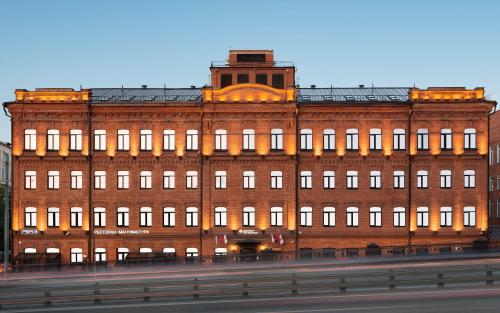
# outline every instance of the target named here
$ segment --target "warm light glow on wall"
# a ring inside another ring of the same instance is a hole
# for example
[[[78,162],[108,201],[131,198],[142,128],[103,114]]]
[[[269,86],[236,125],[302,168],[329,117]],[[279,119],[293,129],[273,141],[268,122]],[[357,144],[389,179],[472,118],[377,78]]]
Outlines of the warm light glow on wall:
[[[156,130],[158,131],[153,131],[153,138],[152,136],[153,141],[152,143],[153,145],[152,150],[152,154],[156,157],[157,157],[161,156],[162,152],[163,140],[162,136],[160,134],[160,130]]]
[[[140,131],[136,129],[132,129],[131,128],[129,137],[130,143],[129,141],[130,147],[130,155],[133,156],[138,156],[139,154],[139,136],[137,135],[139,132]]]
[[[323,148],[322,135],[315,135],[317,136],[313,136],[313,151],[315,156],[321,156],[323,151]],[[319,130],[317,133],[320,134]],[[286,153],[289,154],[291,153]]]
[[[241,153],[241,149],[240,148],[242,145],[241,141],[243,137],[236,134],[230,134],[232,133],[228,134],[228,153],[231,155],[238,155]]]
[[[60,138],[60,144],[59,155],[62,156],[68,156],[69,152],[69,136],[63,135],[61,135]]]
[[[256,135],[256,150],[257,154],[262,155],[267,155],[269,152],[269,140],[270,140],[269,136],[263,134],[261,135]]]
[[[389,156],[392,155],[393,150],[393,135],[392,131],[382,131],[382,145],[383,153],[385,156]],[[384,129],[392,129],[392,127],[388,126],[386,127],[384,124]]]
[[[297,227],[296,222],[296,218],[295,211],[292,209],[291,211],[289,208],[288,213],[287,219],[288,229],[291,230],[296,230]]]
[[[291,102],[295,101],[295,88],[283,89],[278,89],[265,85],[244,83],[246,84],[241,84],[231,85],[221,89],[215,89],[207,88],[203,89],[203,98],[204,102],[237,102],[246,101],[250,102],[256,100],[260,102]]]
[[[448,88],[444,87],[442,88],[429,88],[425,90],[421,90],[416,88],[411,89],[409,93],[409,98],[413,101],[456,101],[479,100],[484,100],[484,88],[476,88],[472,90],[468,90],[464,88]]]
[[[83,135],[82,140],[82,149],[81,154],[86,156],[89,155],[89,137],[87,135]]]
[[[106,141],[107,148],[106,155],[112,157],[116,156],[115,155],[116,147],[116,140],[117,140],[116,136],[107,136]]]
[[[409,142],[410,146],[409,147],[409,151],[410,155],[416,155],[417,153],[417,138],[416,134],[410,134]]]
[[[285,141],[284,144],[285,153],[288,155],[295,155],[296,153],[296,138],[295,136],[291,134],[287,134],[284,138]],[[315,151],[316,153],[316,149],[315,147]],[[321,155],[321,151],[320,149],[320,153]]]
[[[477,150],[479,154],[483,155],[487,155],[488,153],[488,140],[487,133],[483,132],[481,132],[477,134],[476,144],[477,142]]]
[[[18,209],[20,208],[13,210],[11,210],[11,215],[12,219],[11,223],[12,227],[11,225],[13,231],[17,231],[20,229],[19,224],[19,213],[20,213],[22,209]]]
[[[463,132],[454,132],[452,136],[453,150],[454,154],[456,155],[460,155],[464,153],[464,151]]]
[[[239,225],[236,214],[231,214],[228,222],[229,222],[228,225],[230,229],[234,231],[239,229]]]
[[[46,135],[38,130],[37,131],[38,135],[39,134],[37,137],[37,144],[36,155],[40,156],[44,156],[46,153]]]
[[[70,88],[41,88],[34,91],[30,91],[23,89],[19,89],[15,91],[16,95],[16,101],[57,101],[59,102],[64,101],[68,102],[75,101],[89,101],[90,90],[86,89],[82,89],[81,91],[76,91]]]
[[[440,132],[438,131],[437,133],[431,130],[430,129],[429,140],[429,150],[431,155],[436,155],[440,154],[441,150],[440,149]]]
[[[203,144],[202,151],[203,155],[208,156],[213,154],[214,148],[214,141],[215,139],[213,134],[206,133],[203,137]],[[182,146],[182,149],[184,149],[184,146]]]
[[[440,228],[440,207],[436,206],[432,206],[428,209],[430,210],[429,215],[429,229],[432,231],[438,231]]]

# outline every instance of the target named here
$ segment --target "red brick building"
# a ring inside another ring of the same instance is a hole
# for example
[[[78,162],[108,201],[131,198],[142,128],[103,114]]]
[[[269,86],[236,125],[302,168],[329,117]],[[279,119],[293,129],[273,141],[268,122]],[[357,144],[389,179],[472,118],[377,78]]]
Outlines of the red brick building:
[[[303,88],[295,85],[295,68],[292,64],[276,62],[272,51],[266,50],[230,50],[228,61],[211,65],[211,87],[183,89],[153,88],[38,89],[34,91],[16,90],[16,100],[4,104],[12,116],[13,168],[13,206],[12,227],[14,256],[71,262],[110,261],[162,255],[193,256],[270,251],[301,251],[306,254],[314,248],[328,254],[345,255],[351,248],[362,253],[369,244],[390,248],[436,245],[467,246],[484,237],[488,228],[488,115],[496,102],[484,99],[484,89],[446,88]]]
[[[489,151],[489,175],[488,179],[489,199],[489,213],[492,237],[496,241],[500,240],[500,217],[500,115],[499,111],[494,111],[490,116],[490,122],[489,126],[490,130]]]

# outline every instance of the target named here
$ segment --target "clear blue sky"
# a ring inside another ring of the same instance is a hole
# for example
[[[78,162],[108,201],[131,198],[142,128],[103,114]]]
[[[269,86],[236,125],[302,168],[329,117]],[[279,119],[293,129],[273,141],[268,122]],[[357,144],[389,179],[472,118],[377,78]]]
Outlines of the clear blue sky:
[[[143,84],[151,86],[185,87],[191,85],[200,86],[208,82],[210,60],[225,60],[228,49],[274,49],[277,60],[293,61],[298,69],[299,83],[304,86],[314,84],[321,86],[355,86],[359,84],[382,86],[464,86],[469,87],[484,86],[490,98],[500,100],[500,1],[421,0],[417,1],[390,0],[314,1],[257,0],[235,1],[159,1],[91,0],[29,1],[1,1],[0,9],[0,102],[13,101],[15,88],[58,87],[137,87]],[[0,140],[10,140],[10,123],[2,111],[0,119]]]

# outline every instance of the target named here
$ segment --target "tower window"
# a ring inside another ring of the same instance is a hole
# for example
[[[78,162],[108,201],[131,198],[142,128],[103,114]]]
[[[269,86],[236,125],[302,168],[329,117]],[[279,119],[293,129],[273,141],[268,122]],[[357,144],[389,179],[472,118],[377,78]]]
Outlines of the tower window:
[[[221,77],[221,88],[223,88],[232,85],[232,74],[222,74]]]
[[[259,84],[267,85],[267,74],[256,74],[256,83]]]
[[[284,75],[282,74],[273,74],[272,77],[272,87],[280,89],[283,89],[284,87]]]
[[[245,83],[249,83],[249,75],[247,74],[238,74],[237,77],[237,82],[238,84]]]

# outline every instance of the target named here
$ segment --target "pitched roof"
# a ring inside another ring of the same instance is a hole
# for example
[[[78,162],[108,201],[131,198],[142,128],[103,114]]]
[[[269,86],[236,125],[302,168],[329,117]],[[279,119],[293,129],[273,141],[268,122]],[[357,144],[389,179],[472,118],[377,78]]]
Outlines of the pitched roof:
[[[91,88],[91,102],[163,102],[167,101],[182,102],[201,102],[201,88]]]
[[[297,94],[297,101],[301,103],[328,102],[375,102],[379,101],[388,102],[393,102],[408,101],[408,93],[411,88],[405,87],[360,87],[356,88],[299,88]]]

